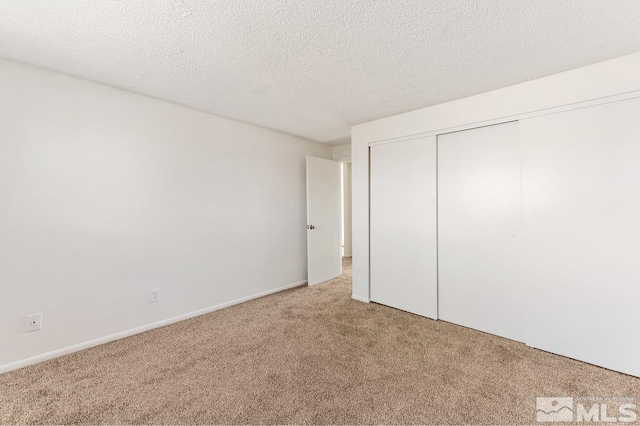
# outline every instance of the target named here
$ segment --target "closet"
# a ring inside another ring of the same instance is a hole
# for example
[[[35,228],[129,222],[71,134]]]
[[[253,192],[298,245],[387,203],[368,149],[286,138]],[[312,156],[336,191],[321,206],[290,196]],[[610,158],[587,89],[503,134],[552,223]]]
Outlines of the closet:
[[[640,327],[640,119],[640,97],[533,114],[516,121],[400,141],[378,142],[370,144],[370,299],[375,302],[515,340],[540,349],[640,377],[640,339],[636,338]]]
[[[520,160],[517,121],[438,136],[438,243],[439,265],[439,319],[524,342],[521,240],[522,224],[521,215]]]
[[[527,345],[630,374],[640,376],[640,204],[640,97],[521,121],[524,245],[524,277],[527,294]]]
[[[370,147],[370,159],[372,171],[370,200],[371,212],[371,239],[370,256],[371,264],[370,297],[372,301],[431,318],[437,318],[437,238],[436,205],[437,188],[436,183],[436,136]]]

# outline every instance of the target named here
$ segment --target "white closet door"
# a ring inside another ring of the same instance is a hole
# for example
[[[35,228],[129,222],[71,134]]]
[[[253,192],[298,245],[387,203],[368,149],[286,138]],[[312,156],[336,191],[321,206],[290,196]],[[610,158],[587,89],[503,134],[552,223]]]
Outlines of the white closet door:
[[[640,377],[640,205],[640,99],[633,99],[521,121],[523,176],[523,214],[525,238],[524,267],[530,305],[526,339],[528,345]]]
[[[374,146],[370,150],[370,297],[372,301],[431,318],[437,318],[437,280],[436,169],[436,137],[428,137],[401,142]]]
[[[439,319],[519,341],[524,341],[524,327],[521,246],[521,204],[518,123],[514,122],[438,136],[438,213],[439,243]]]

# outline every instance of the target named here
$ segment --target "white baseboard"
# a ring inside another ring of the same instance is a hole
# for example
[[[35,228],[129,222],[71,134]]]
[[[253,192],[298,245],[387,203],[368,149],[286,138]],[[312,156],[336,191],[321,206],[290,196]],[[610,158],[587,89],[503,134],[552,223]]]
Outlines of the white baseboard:
[[[147,331],[215,311],[255,299],[286,290],[307,284],[307,280],[273,289],[206,308],[177,316],[110,335],[91,340],[21,360],[0,366],[0,374],[72,353],[107,343]]]
[[[366,303],[370,303],[370,299],[355,295],[356,294],[352,294],[352,299],[362,302]]]

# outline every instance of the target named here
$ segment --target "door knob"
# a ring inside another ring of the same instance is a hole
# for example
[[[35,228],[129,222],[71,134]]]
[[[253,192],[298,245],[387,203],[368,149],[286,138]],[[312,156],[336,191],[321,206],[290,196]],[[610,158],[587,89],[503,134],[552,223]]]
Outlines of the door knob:
[[[307,225],[307,229],[311,230],[315,229],[315,226],[313,225]]]

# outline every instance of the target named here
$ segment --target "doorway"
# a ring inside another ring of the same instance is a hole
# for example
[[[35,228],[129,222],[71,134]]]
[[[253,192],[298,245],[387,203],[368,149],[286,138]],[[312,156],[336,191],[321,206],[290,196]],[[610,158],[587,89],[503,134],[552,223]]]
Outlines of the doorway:
[[[346,161],[341,163],[341,187],[342,191],[341,198],[342,228],[341,235],[341,254],[343,258],[352,258],[352,184],[351,161]]]
[[[340,161],[308,156],[306,161],[307,183],[307,246],[308,268],[308,285],[314,285],[341,276],[343,264],[347,263],[350,271],[352,251],[352,204],[351,190],[352,184],[350,160],[345,159]]]

